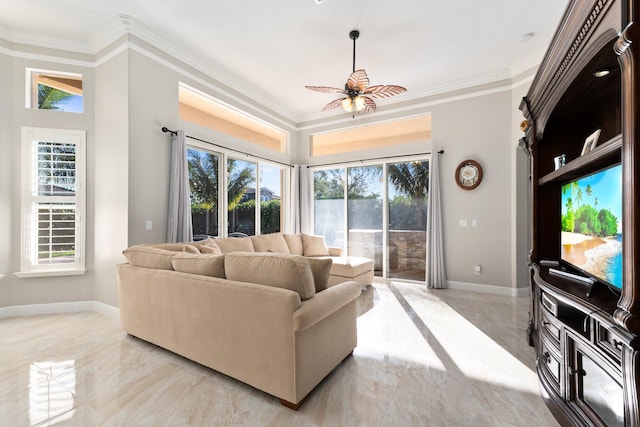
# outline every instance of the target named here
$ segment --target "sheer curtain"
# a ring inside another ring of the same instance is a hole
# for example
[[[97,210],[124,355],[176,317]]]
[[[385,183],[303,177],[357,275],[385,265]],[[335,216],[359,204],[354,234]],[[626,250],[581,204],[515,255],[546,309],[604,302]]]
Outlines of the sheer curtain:
[[[300,165],[299,174],[299,190],[300,222],[300,229],[296,232],[313,233],[313,228],[310,223],[313,206],[313,197],[311,193],[311,171],[308,165]]]
[[[290,210],[292,222],[292,233],[300,233],[301,227],[301,220],[300,211],[301,207],[300,188],[300,173],[301,165],[293,165],[291,172],[291,200],[290,204],[291,208]]]
[[[429,198],[427,220],[427,249],[426,266],[427,272],[426,283],[428,288],[445,288],[446,284],[443,242],[441,208],[440,184],[439,175],[439,153],[434,152],[431,157],[430,165],[429,184]]]
[[[172,134],[171,163],[169,209],[167,235],[167,242],[189,242],[193,240],[192,221],[190,206],[190,194],[188,174],[188,166],[185,134],[183,130],[179,130]]]

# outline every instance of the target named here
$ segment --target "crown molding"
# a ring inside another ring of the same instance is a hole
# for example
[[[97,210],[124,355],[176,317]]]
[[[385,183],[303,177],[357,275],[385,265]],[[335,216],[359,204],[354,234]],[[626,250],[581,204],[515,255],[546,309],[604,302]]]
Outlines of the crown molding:
[[[230,71],[204,62],[168,41],[131,16],[120,14],[107,29],[99,32],[87,40],[63,35],[53,35],[36,32],[24,32],[14,31],[0,25],[0,37],[12,43],[21,44],[63,51],[93,55],[93,62],[22,51],[14,47],[0,48],[0,53],[6,53],[15,57],[26,58],[87,67],[97,67],[124,50],[132,49],[179,72],[253,110],[258,111],[278,123],[297,130],[307,129],[332,123],[339,123],[346,120],[345,116],[339,111],[328,113],[316,112],[304,115],[296,114],[276,99],[263,94],[260,88],[234,77]],[[507,69],[503,69],[465,79],[434,85],[421,90],[406,92],[396,97],[391,101],[383,100],[380,106],[385,115],[403,112],[457,99],[464,99],[498,91],[505,90],[504,81],[512,81],[518,76],[527,72],[538,65],[541,55],[536,54],[528,57]],[[114,45],[113,50],[102,57],[98,58],[99,53]],[[237,95],[252,93],[250,102]],[[492,84],[501,86],[488,89],[478,87]],[[129,35],[134,37],[123,41],[121,45],[115,45],[120,40]],[[530,76],[526,75],[517,85],[528,82]],[[456,92],[467,91],[467,93],[456,94]],[[207,77],[198,76],[198,72]],[[143,43],[136,43],[136,38]]]
[[[58,50],[68,51],[76,53],[87,54],[93,54],[87,41],[83,39],[70,35],[56,35],[40,32],[29,31],[9,30],[5,30],[4,37],[13,43]],[[4,34],[0,32],[0,37]]]

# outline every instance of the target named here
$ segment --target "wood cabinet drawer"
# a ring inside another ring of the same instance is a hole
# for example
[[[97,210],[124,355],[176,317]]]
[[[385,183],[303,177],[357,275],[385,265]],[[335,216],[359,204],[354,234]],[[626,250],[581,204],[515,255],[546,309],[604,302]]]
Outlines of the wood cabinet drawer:
[[[618,365],[621,365],[622,352],[624,345],[622,340],[609,330],[598,324],[596,328],[596,346],[612,357],[614,362]]]
[[[556,350],[554,345],[549,343],[546,339],[541,339],[541,352],[538,361],[538,366],[541,372],[547,381],[560,396],[561,394],[560,382],[561,380],[561,367],[560,358]]]
[[[560,322],[548,312],[546,310],[542,310],[541,323],[540,327],[543,332],[550,340],[555,346],[559,351],[560,347],[560,343],[561,333],[562,326]]]

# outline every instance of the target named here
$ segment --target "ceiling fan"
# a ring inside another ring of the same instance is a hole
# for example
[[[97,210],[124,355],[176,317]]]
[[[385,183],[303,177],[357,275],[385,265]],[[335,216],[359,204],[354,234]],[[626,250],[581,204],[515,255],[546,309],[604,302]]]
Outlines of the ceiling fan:
[[[334,100],[325,106],[322,111],[328,111],[336,108],[341,105],[345,111],[354,113],[362,111],[367,112],[374,112],[376,109],[376,104],[372,98],[387,98],[406,91],[405,87],[394,85],[381,85],[369,86],[369,80],[364,69],[355,70],[356,46],[356,41],[359,36],[359,30],[353,30],[349,33],[349,37],[353,40],[353,70],[346,83],[344,89],[322,86],[304,86],[308,89],[319,92],[328,93],[338,93],[346,96]]]

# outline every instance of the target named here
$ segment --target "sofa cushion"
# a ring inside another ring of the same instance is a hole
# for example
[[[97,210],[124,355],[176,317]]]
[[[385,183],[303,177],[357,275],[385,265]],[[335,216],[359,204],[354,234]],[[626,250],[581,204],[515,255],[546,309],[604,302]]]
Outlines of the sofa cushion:
[[[242,238],[229,238],[215,239],[215,243],[223,254],[234,252],[254,252],[254,249],[251,238],[244,237]]]
[[[354,256],[347,256],[343,257],[332,257],[333,263],[331,270],[331,274],[348,278],[355,277],[359,275],[373,270],[373,260],[369,258]]]
[[[230,280],[253,283],[287,289],[297,292],[302,300],[310,299],[315,293],[315,285],[312,270],[309,262],[304,257],[292,255],[275,253],[259,253],[235,252],[225,255],[224,263],[226,278]]]
[[[289,248],[285,240],[285,239],[281,233],[276,233],[272,234],[268,234],[249,237],[252,241],[253,247],[255,252],[271,252],[288,254],[290,253]]]
[[[177,252],[159,248],[149,245],[136,245],[128,248],[123,251],[123,254],[130,264],[136,266],[166,270],[173,270],[172,262],[172,258]]]
[[[314,280],[315,288],[316,293],[327,289],[329,277],[333,262],[331,258],[306,258],[307,262],[310,264]]]
[[[304,248],[301,235],[297,234],[284,234],[283,236],[286,242],[289,249],[289,253],[296,255],[304,255]]]
[[[224,255],[180,253],[173,256],[172,261],[173,269],[176,271],[214,277],[221,278],[225,278],[224,263]]]
[[[195,254],[200,253],[200,250],[195,246],[190,244],[180,243],[162,243],[158,244],[153,244],[147,245],[155,248],[167,250],[169,251],[180,252],[194,253]]]
[[[325,244],[324,236],[319,236],[304,234],[302,234],[303,252],[303,256],[329,256],[329,252]]]
[[[199,248],[200,253],[205,254],[218,255],[222,255],[222,253],[218,246],[208,245],[200,245]]]

